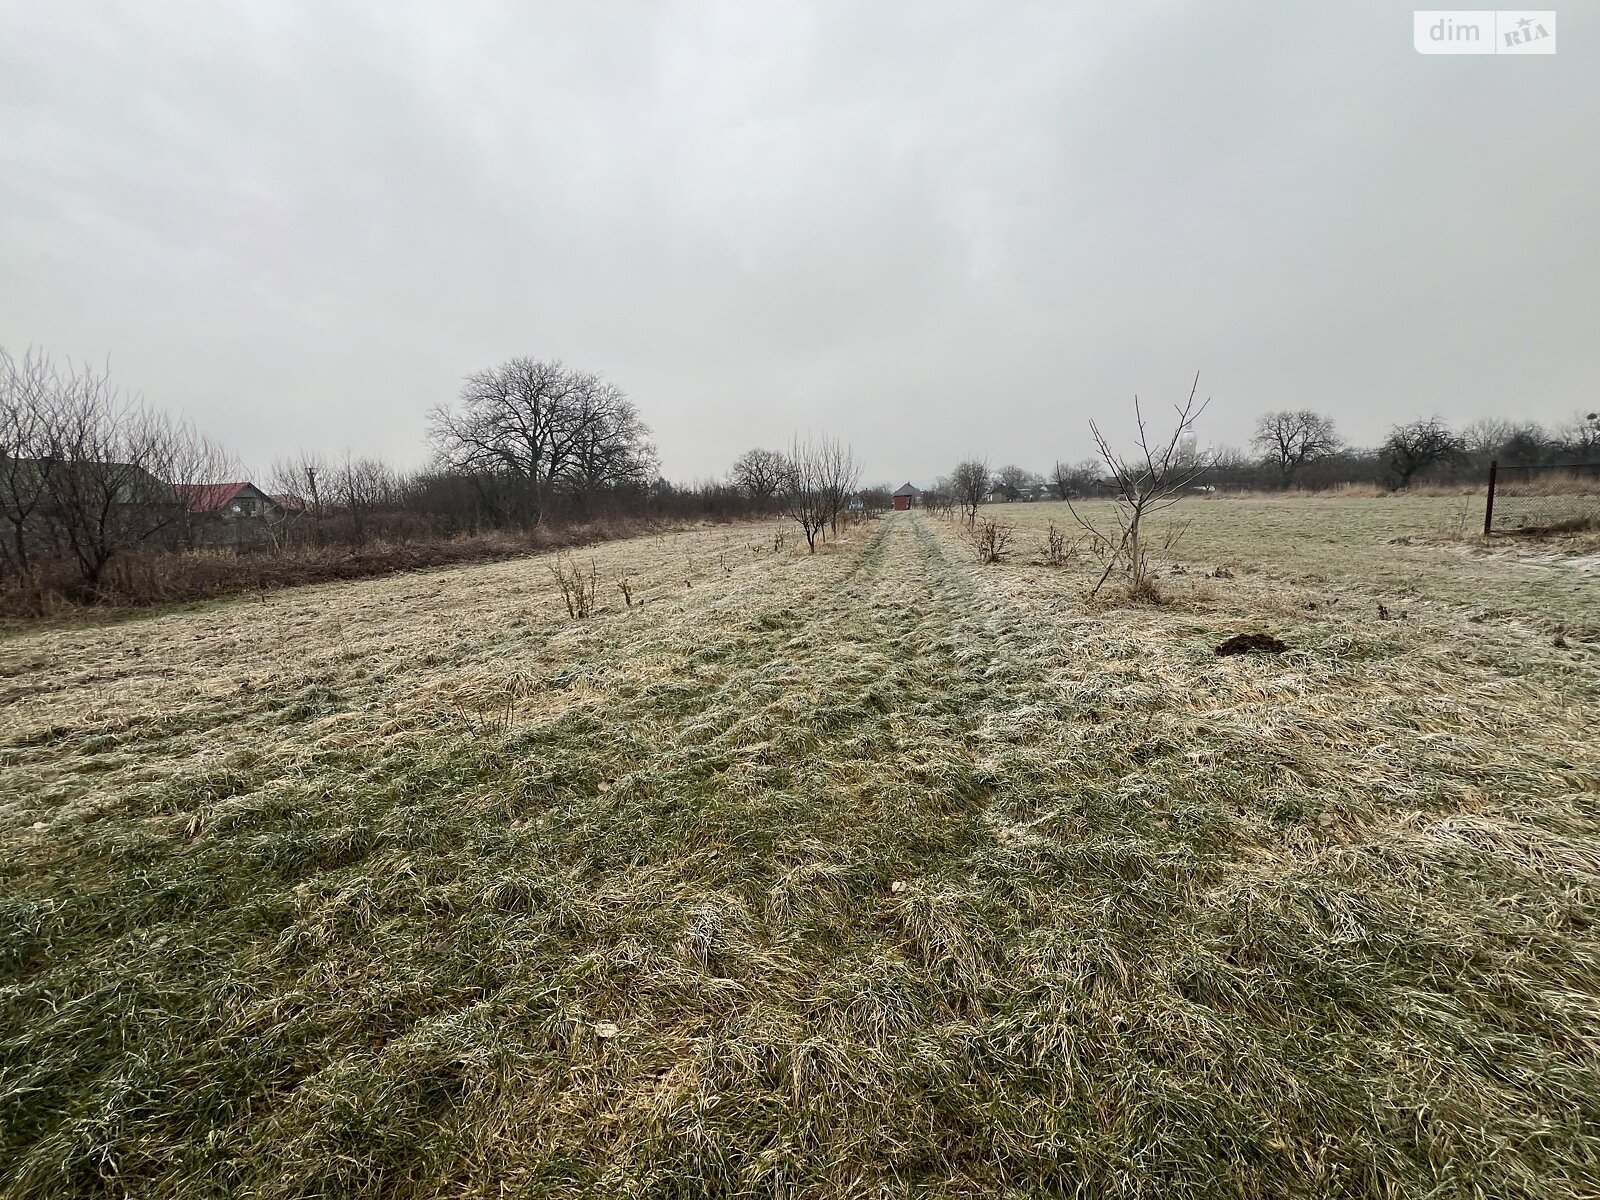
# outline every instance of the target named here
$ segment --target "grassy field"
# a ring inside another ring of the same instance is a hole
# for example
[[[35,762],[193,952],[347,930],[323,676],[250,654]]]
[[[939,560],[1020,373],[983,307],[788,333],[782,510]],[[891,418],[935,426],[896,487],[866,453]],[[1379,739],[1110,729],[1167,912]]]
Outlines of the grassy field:
[[[1450,499],[1191,501],[1159,606],[1086,599],[1094,567],[1042,568],[1028,557],[1059,505],[1006,506],[1022,554],[980,567],[957,526],[917,511],[867,523],[814,557],[773,545],[778,525],[687,532],[596,547],[603,612],[571,622],[542,559],[287,591],[122,620],[12,631],[0,645],[0,1189],[4,1197],[1600,1196],[1600,575],[1570,547],[1474,548]],[[1239,631],[1273,632],[1291,647],[1280,656],[1218,658],[1212,647]]]

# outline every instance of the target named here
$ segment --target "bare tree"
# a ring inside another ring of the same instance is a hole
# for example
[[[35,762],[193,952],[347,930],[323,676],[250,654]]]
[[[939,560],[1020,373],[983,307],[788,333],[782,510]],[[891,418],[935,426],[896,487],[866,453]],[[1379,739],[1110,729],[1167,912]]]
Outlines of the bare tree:
[[[54,385],[48,360],[32,352],[19,361],[0,349],[0,515],[6,524],[4,544],[0,546],[0,561],[8,576],[24,576],[33,569],[41,513],[48,496],[44,476],[50,466],[46,457],[48,443],[47,396]]]
[[[1496,418],[1481,418],[1468,423],[1462,429],[1460,434],[1463,449],[1475,459],[1485,464],[1497,456],[1500,448],[1514,433],[1515,427],[1512,422]]]
[[[1104,466],[1098,457],[1089,457],[1076,464],[1067,464],[1059,461],[1054,464],[1050,477],[1050,484],[1058,497],[1063,500],[1094,492],[1105,479]]]
[[[1416,475],[1435,465],[1460,461],[1465,451],[1460,438],[1437,416],[1393,427],[1380,450],[1387,462],[1393,485],[1397,491],[1409,487]]]
[[[1297,471],[1305,464],[1337,453],[1342,445],[1331,418],[1310,410],[1273,410],[1258,418],[1251,442],[1268,466],[1278,473],[1281,485],[1286,488],[1290,486]]]
[[[1205,473],[1196,480],[1196,488],[1203,490],[1219,487],[1230,488],[1242,488],[1259,485],[1263,469],[1259,456],[1253,456],[1241,448],[1222,443],[1212,448],[1209,453]]]
[[[875,485],[860,490],[859,494],[866,512],[873,514],[892,508],[892,489],[890,485]]]
[[[816,448],[821,464],[821,483],[830,531],[836,538],[841,514],[845,511],[851,497],[859,487],[862,470],[855,461],[852,448],[826,436],[817,440]]]
[[[178,536],[165,539],[192,548],[196,543],[200,515],[190,510],[188,497],[200,486],[241,479],[247,475],[236,457],[218,443],[185,425],[178,425],[169,443],[164,463],[151,464],[151,470],[173,486],[173,492],[182,502],[179,525],[173,532]]]
[[[966,460],[958,464],[947,481],[940,481],[946,487],[969,526],[974,523],[978,507],[982,504],[990,488],[990,471],[986,460],[976,458]]]
[[[1586,461],[1600,456],[1600,412],[1589,412],[1585,414],[1575,414],[1572,419],[1557,428],[1555,438],[1562,452],[1574,461]]]
[[[771,503],[782,484],[786,461],[784,454],[778,451],[756,448],[747,451],[734,462],[731,473],[733,482],[754,499],[763,503]]]
[[[513,486],[484,490],[504,506],[499,516],[508,521],[538,523],[543,514],[549,459],[562,422],[562,411],[573,395],[570,374],[559,361],[547,362],[518,358],[468,376],[462,388],[457,409],[442,405],[429,413],[429,434],[440,467],[476,476],[504,476]]]
[[[269,531],[276,545],[298,543],[325,546],[333,533],[330,518],[335,510],[338,487],[335,465],[319,453],[300,449],[294,455],[274,460],[267,476],[269,493],[282,508],[281,516]]]
[[[1093,420],[1089,426],[1117,496],[1112,510],[1117,527],[1110,530],[1101,528],[1075,507],[1070,511],[1103,553],[1107,564],[1094,589],[1097,593],[1112,573],[1119,568],[1125,572],[1130,590],[1136,595],[1145,593],[1149,585],[1148,518],[1175,505],[1208,465],[1205,454],[1195,455],[1183,448],[1184,435],[1210,404],[1209,398],[1197,405],[1198,372],[1186,402],[1173,408],[1177,419],[1169,436],[1157,435],[1150,428],[1137,395],[1134,400],[1136,423],[1136,453],[1126,457],[1118,454]]]
[[[429,435],[439,467],[480,478],[485,502],[496,507],[502,520],[538,524],[546,513],[552,493],[561,486],[582,497],[597,488],[649,481],[655,472],[656,455],[647,430],[627,396],[595,374],[573,370],[559,362],[517,358],[467,377],[457,407],[439,406],[429,416]]]
[[[1528,466],[1550,461],[1562,455],[1566,448],[1565,429],[1548,430],[1537,422],[1515,422],[1485,417],[1469,423],[1461,429],[1459,437],[1462,453],[1481,467],[1496,459],[1503,465]]]
[[[1001,468],[993,482],[994,489],[1005,495],[1008,501],[1014,501],[1030,493],[1041,481],[1039,476],[1012,463]]]
[[[1537,422],[1525,422],[1513,425],[1510,433],[1499,448],[1499,457],[1502,464],[1517,466],[1530,466],[1545,462],[1559,450],[1560,441]]]
[[[233,464],[188,425],[147,408],[140,399],[117,392],[106,373],[86,367],[58,368],[42,357],[22,366],[22,380],[8,389],[29,408],[22,429],[30,444],[18,447],[9,473],[21,486],[7,513],[17,518],[20,542],[43,554],[72,563],[85,590],[98,594],[108,565],[121,554],[151,542],[179,544],[184,538],[188,507],[170,484],[208,481],[213,472]]]
[[[806,538],[810,553],[815,552],[817,538],[827,525],[831,512],[827,488],[826,438],[818,440],[807,437],[804,441],[796,436],[787,455],[783,479],[777,494],[780,510],[785,516],[799,524]]]
[[[648,431],[631,400],[620,389],[591,373],[577,376],[571,401],[566,407],[564,426],[549,461],[548,482],[553,486],[566,485],[582,500],[603,489],[647,482],[659,468],[658,456]]]
[[[343,517],[350,544],[360,548],[374,537],[376,518],[381,512],[397,507],[401,488],[398,476],[388,465],[375,458],[354,456],[347,451],[342,458],[333,465],[325,491],[327,499],[338,514]]]
[[[323,456],[315,452],[300,450],[293,455],[273,460],[267,477],[270,494],[287,498],[293,505],[313,515],[317,514],[326,498],[324,494],[331,480],[331,470]]]
[[[192,540],[192,520],[182,487],[238,476],[237,462],[187,424],[152,410],[113,387],[106,373],[86,366],[58,365],[45,355],[33,352],[19,360],[0,350],[0,582],[76,575],[76,591],[95,598],[105,594],[108,568],[127,553],[149,545],[179,548]]]

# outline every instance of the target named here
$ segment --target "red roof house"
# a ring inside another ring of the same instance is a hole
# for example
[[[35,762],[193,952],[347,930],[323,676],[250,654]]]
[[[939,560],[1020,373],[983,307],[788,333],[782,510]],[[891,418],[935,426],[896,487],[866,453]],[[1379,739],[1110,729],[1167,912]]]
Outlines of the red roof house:
[[[273,511],[283,507],[249,481],[192,484],[173,484],[173,489],[187,504],[189,513],[195,516],[258,517],[271,515]]]

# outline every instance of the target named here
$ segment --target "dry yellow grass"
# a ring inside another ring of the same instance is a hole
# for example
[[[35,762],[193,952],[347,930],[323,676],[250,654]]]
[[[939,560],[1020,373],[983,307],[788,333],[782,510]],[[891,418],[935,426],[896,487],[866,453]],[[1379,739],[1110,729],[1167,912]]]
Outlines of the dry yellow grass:
[[[6,990],[0,994],[0,1192],[10,1195],[671,1196],[1567,1196],[1591,1194],[1600,1171],[1600,853],[1594,574],[1434,540],[1449,500],[1201,501],[1156,605],[1087,600],[1090,566],[978,565],[955,524],[912,512],[865,525],[824,554],[773,553],[772,528],[695,532],[596,548],[602,579],[633,571],[643,604],[571,622],[539,560],[311,589],[106,625],[27,632],[0,645],[6,704],[0,755]],[[1222,659],[1212,647],[1239,630],[1276,633],[1287,654]],[[1034,539],[1060,506],[991,511]]]
[[[111,747],[78,771],[94,776],[95,785],[76,792],[75,803],[93,805],[118,796],[123,783],[190,771],[215,755],[310,749],[305,734],[341,728],[341,738],[375,731],[468,723],[499,716],[519,663],[534,649],[559,657],[571,630],[546,555],[484,565],[299,588],[149,614],[74,621],[52,629],[19,623],[0,647],[0,702],[6,703],[9,740],[37,746],[48,761],[63,736]],[[578,552],[579,560],[599,567],[601,613],[627,608],[616,581],[628,577],[635,605],[679,611],[696,598],[692,588],[727,576],[727,567],[772,553],[775,522],[660,534]],[[527,695],[514,701],[519,710],[539,706],[538,699]],[[137,754],[117,755],[121,743],[140,747]],[[12,802],[28,795],[25,781]]]
[[[1527,541],[1505,535],[1484,543],[1480,536],[1483,516],[1482,497],[1389,495],[1373,497],[1304,497],[1261,499],[1201,496],[1185,500],[1157,523],[1157,539],[1174,525],[1182,532],[1167,558],[1169,566],[1210,570],[1218,566],[1300,586],[1404,607],[1412,603],[1499,620],[1517,619],[1543,628],[1576,630],[1591,639],[1600,635],[1600,607],[1595,604],[1593,555],[1600,551],[1600,539],[1589,533]],[[1015,528],[1020,560],[1034,557],[1051,522],[1071,536],[1079,530],[1064,502],[986,505],[981,514]],[[1110,520],[1108,501],[1077,505],[1092,520]]]

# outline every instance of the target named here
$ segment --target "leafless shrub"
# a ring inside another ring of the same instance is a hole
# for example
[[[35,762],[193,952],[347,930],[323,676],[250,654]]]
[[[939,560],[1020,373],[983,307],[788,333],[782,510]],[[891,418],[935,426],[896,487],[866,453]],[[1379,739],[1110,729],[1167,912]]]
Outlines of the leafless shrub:
[[[514,673],[505,680],[499,699],[499,704],[485,713],[482,722],[485,731],[504,735],[511,732],[516,722],[516,712],[518,703],[536,691],[537,685],[533,678],[520,671]]]
[[[1010,555],[1013,536],[1013,532],[1010,526],[986,518],[976,522],[968,535],[979,562],[987,565],[1001,563]]]
[[[586,571],[564,555],[558,555],[548,568],[557,582],[570,617],[574,619],[586,619],[594,613],[596,608],[598,585],[598,569],[594,561],[590,560]]]
[[[1125,586],[1125,594],[1129,600],[1140,603],[1153,604],[1162,604],[1165,600],[1165,594],[1156,576],[1148,572],[1140,575],[1137,580],[1129,580]]]
[[[1057,568],[1066,566],[1077,557],[1078,547],[1076,541],[1069,541],[1065,531],[1052,520],[1040,545],[1040,556],[1036,561],[1041,565]]]
[[[1106,565],[1093,590],[1097,594],[1114,572],[1122,571],[1130,598],[1146,598],[1152,562],[1146,522],[1153,514],[1166,510],[1180,501],[1207,466],[1209,456],[1195,453],[1185,445],[1184,436],[1209,404],[1209,399],[1197,405],[1198,373],[1185,404],[1173,406],[1177,419],[1169,437],[1159,437],[1150,429],[1137,396],[1134,401],[1137,429],[1135,454],[1125,458],[1116,452],[1093,420],[1089,425],[1115,492],[1114,527],[1098,525],[1068,500],[1069,509],[1088,536],[1092,548]],[[1161,550],[1168,550],[1183,530],[1179,527],[1175,536],[1170,530]]]

